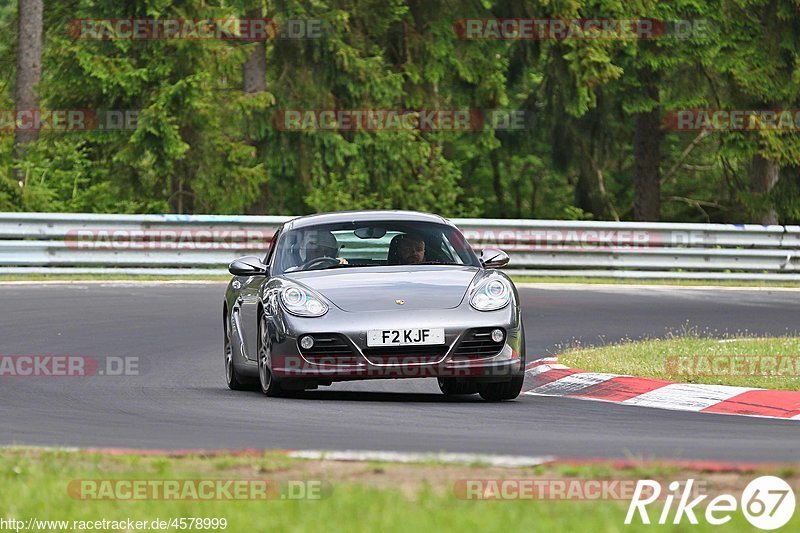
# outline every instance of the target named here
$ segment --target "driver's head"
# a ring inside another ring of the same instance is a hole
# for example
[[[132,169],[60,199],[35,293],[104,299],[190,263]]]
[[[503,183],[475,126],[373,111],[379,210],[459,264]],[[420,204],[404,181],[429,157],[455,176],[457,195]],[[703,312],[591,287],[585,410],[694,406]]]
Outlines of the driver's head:
[[[418,264],[423,262],[425,258],[425,240],[419,236],[411,234],[405,234],[402,237],[398,245],[398,255],[400,260],[400,264]]]
[[[330,231],[324,230],[311,230],[305,233],[303,248],[305,255],[305,261],[322,257],[330,257],[335,258],[338,254],[338,244],[334,236]]]

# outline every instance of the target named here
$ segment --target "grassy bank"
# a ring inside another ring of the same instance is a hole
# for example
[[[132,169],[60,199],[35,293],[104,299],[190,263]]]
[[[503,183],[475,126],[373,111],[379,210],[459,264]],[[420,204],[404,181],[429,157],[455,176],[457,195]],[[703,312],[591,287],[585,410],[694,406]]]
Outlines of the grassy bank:
[[[226,518],[228,531],[454,531],[651,531],[653,526],[623,524],[629,500],[581,501],[550,500],[476,501],[459,497],[453,487],[464,479],[638,479],[644,477],[671,479],[702,478],[727,490],[740,490],[759,473],[721,474],[690,472],[667,466],[643,466],[621,471],[604,464],[587,466],[557,465],[515,469],[504,469],[473,465],[401,465],[397,464],[294,460],[278,454],[249,457],[220,456],[212,457],[119,456],[24,449],[0,450],[0,508],[5,518],[53,520],[143,520],[183,518]],[[77,480],[126,480],[267,479],[281,482],[321,480],[328,487],[319,499],[297,499],[278,497],[263,501],[79,500],[67,490]],[[736,513],[724,530],[742,529],[746,524],[741,513]],[[793,468],[779,472],[794,484],[799,476]],[[720,531],[703,522],[690,528],[694,531]],[[659,526],[658,530],[684,530],[685,526]],[[796,514],[793,524],[800,527],[800,518]],[[655,506],[651,514],[656,518],[660,508]]]
[[[761,338],[757,337],[739,337],[720,339],[709,339],[692,336],[676,336],[661,340],[642,340],[589,348],[573,348],[559,354],[559,362],[568,366],[589,371],[625,374],[663,379],[680,382],[728,385],[790,390],[800,390],[800,337]]]
[[[682,287],[707,286],[716,287],[794,288],[800,288],[800,282],[784,281],[691,280],[661,279],[643,280],[637,279],[580,277],[538,277],[513,275],[513,271],[508,272],[515,283],[560,284],[623,285],[639,285],[646,286],[660,285]],[[220,274],[171,276],[142,274],[143,275],[119,274],[44,274],[16,274],[0,275],[0,282],[31,282],[44,281],[48,282],[95,281],[171,281],[179,282],[190,281],[215,282],[227,282],[232,276],[225,274]]]
[[[723,287],[790,288],[800,288],[800,281],[771,281],[763,280],[759,281],[737,280],[667,279],[644,279],[601,277],[549,277],[519,276],[511,274],[511,276],[515,283],[551,283],[605,285],[658,285],[682,287],[702,286]]]

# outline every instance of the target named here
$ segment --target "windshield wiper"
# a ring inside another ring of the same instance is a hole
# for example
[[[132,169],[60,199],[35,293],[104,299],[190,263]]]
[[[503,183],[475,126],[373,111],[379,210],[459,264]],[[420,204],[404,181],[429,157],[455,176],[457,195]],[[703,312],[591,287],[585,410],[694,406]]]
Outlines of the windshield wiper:
[[[306,271],[319,271],[331,269],[342,268],[358,266],[360,265],[348,264],[334,264],[321,268],[317,268]]]

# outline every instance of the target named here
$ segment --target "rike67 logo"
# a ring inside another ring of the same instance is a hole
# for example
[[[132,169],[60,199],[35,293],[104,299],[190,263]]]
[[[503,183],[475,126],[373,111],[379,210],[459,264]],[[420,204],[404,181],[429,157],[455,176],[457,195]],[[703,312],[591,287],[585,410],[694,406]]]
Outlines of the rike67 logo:
[[[793,488],[783,479],[773,476],[762,476],[751,481],[742,493],[740,502],[731,494],[719,494],[709,501],[705,507],[704,517],[706,522],[713,525],[721,525],[730,521],[734,512],[741,511],[750,524],[762,530],[775,530],[785,525],[793,516],[796,504]],[[660,515],[654,522],[662,525],[670,522],[676,525],[686,520],[692,524],[698,524],[698,515],[701,511],[694,509],[709,496],[703,493],[692,500],[694,480],[690,479],[681,487],[680,481],[674,481],[669,484]],[[642,524],[651,524],[651,519],[647,507],[658,500],[662,494],[662,486],[657,480],[638,480],[625,520],[625,524],[631,524],[637,514]],[[678,500],[673,514],[673,503]]]

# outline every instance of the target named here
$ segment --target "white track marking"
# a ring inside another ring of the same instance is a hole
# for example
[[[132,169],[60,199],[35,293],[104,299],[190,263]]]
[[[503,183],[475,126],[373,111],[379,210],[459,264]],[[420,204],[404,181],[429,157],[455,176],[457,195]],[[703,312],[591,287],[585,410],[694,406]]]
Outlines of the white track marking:
[[[434,462],[454,464],[472,464],[479,463],[499,467],[522,467],[535,466],[551,462],[556,459],[552,456],[518,456],[460,453],[422,453],[386,451],[358,451],[352,450],[338,451],[305,450],[288,452],[289,457],[306,459],[344,461],[375,461],[399,463],[419,463]]]
[[[551,370],[558,369],[567,369],[566,365],[556,364],[543,364],[532,367],[526,370],[526,373],[530,375],[537,375]]]
[[[599,384],[619,376],[614,374],[596,373],[587,372],[569,375],[554,381],[527,391],[525,394],[558,395],[558,396],[571,394],[585,389],[591,386]]]
[[[518,288],[525,288],[559,290],[567,289],[584,290],[607,290],[611,289],[630,290],[655,289],[684,290],[709,290],[732,291],[753,291],[757,292],[770,291],[800,292],[800,288],[776,286],[775,287],[765,286],[725,286],[703,285],[679,285],[629,284],[573,283],[537,283],[515,282],[514,285]]]
[[[137,286],[158,285],[192,285],[225,284],[229,280],[221,279],[219,281],[211,280],[197,280],[187,279],[165,280],[146,280],[122,279],[120,280],[52,280],[30,281],[21,280],[17,281],[0,281],[0,286],[7,285],[11,286],[68,285],[112,285],[116,286],[123,285]]]
[[[742,387],[715,385],[681,384],[670,384],[629,399],[622,402],[624,404],[677,410],[694,411],[699,411],[746,392],[757,389]]]
[[[32,446],[19,445],[13,444],[15,445],[4,445],[0,446],[0,450],[15,451],[42,451],[53,452],[76,453],[81,451],[81,449],[76,447],[41,446],[32,445]]]

